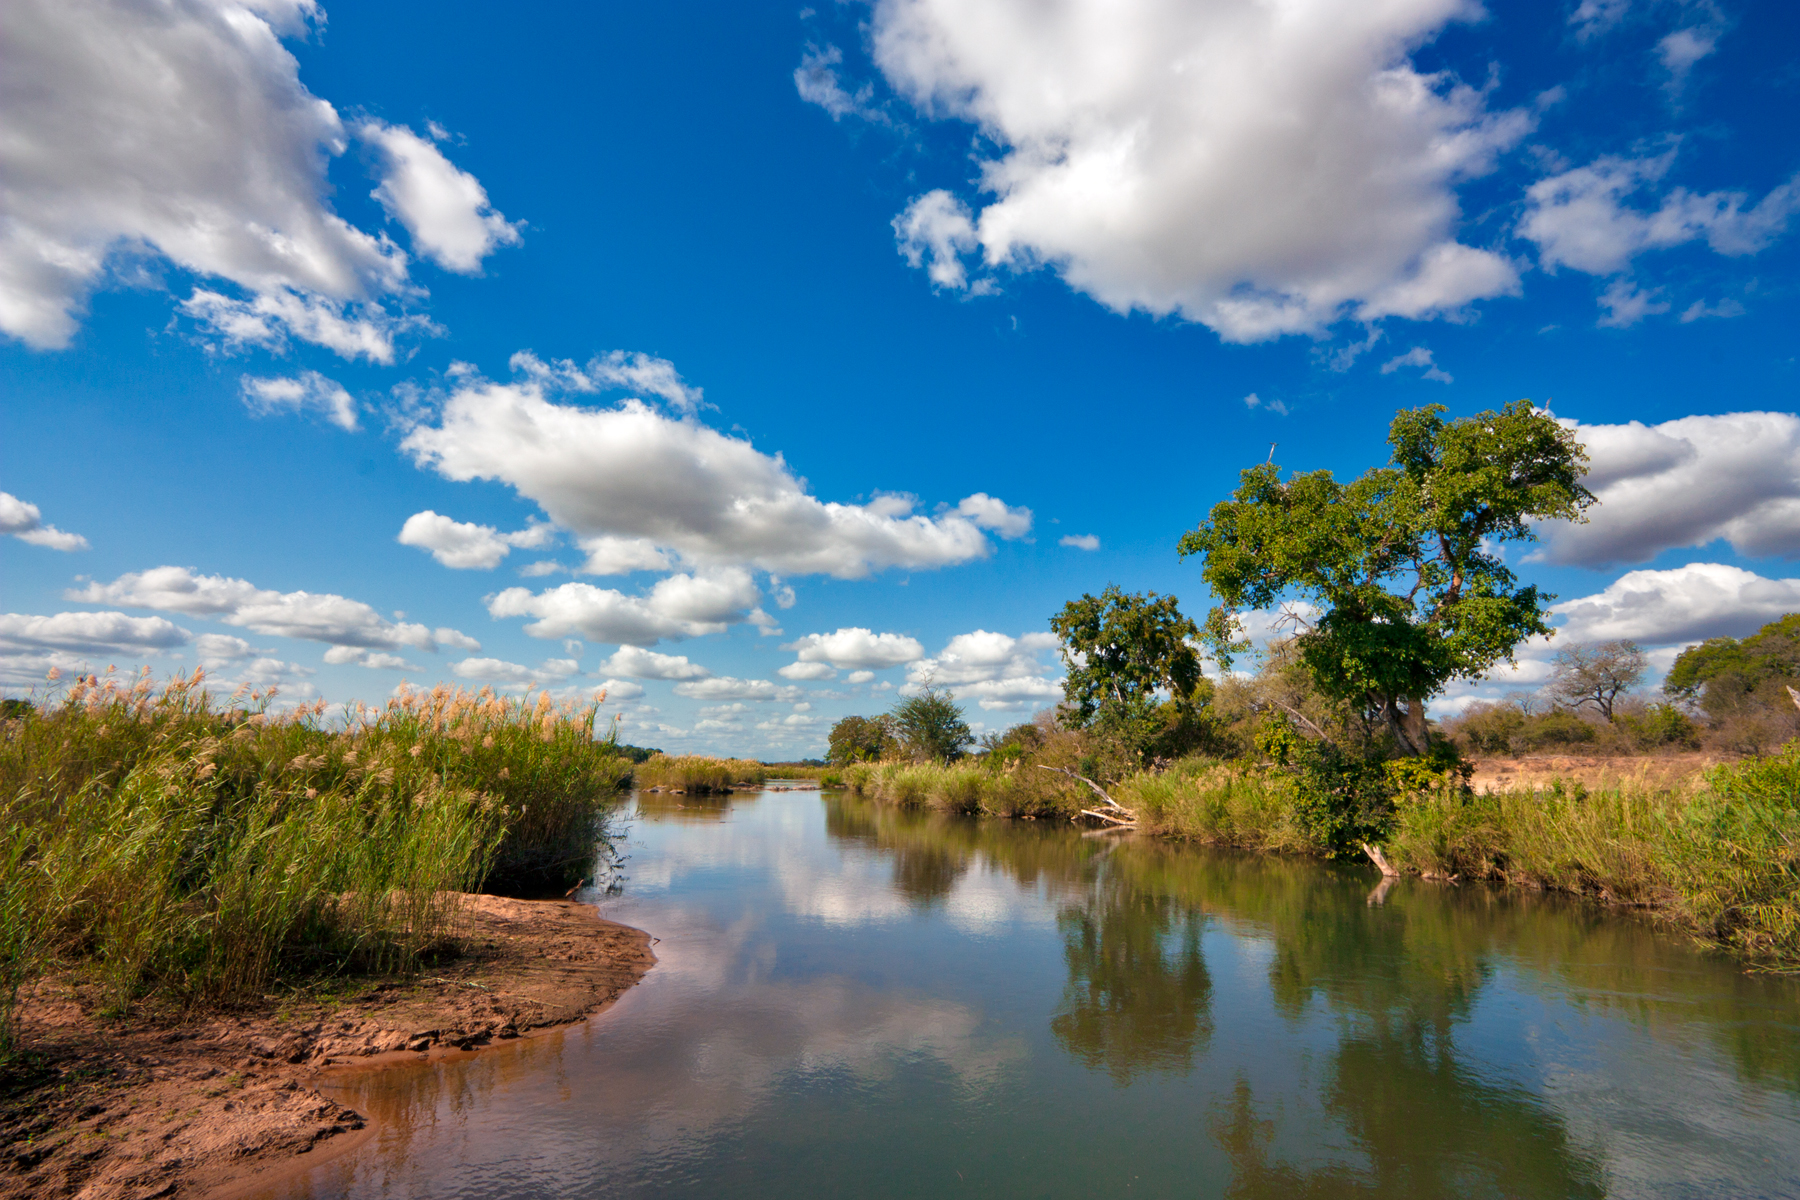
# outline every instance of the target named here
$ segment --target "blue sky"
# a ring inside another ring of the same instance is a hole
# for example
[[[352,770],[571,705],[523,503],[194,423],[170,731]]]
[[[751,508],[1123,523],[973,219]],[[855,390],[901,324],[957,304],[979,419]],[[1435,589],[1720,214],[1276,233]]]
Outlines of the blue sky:
[[[1497,6],[1430,0],[1373,5],[879,0],[876,4],[537,6],[497,19],[489,8],[194,0],[158,5],[29,0],[9,7],[1,98],[16,136],[0,152],[0,369],[5,380],[0,490],[0,687],[23,695],[49,670],[204,663],[220,686],[278,684],[287,699],[379,699],[405,679],[588,692],[605,684],[627,740],[679,749],[780,756],[816,753],[837,715],[876,711],[929,670],[989,729],[1023,719],[1057,694],[1047,619],[1066,600],[1109,584],[1174,593],[1198,616],[1211,598],[1173,546],[1255,461],[1351,474],[1382,461],[1393,411],[1432,402],[1462,415],[1528,396],[1579,426],[1603,501],[1589,527],[1552,530],[1520,573],[1560,595],[1566,637],[1635,637],[1660,653],[1800,608],[1800,417],[1796,417],[1800,86],[1793,10],[1780,4],[1594,0]],[[1438,710],[1541,680],[1549,648],[1530,646],[1517,674],[1452,690]]]

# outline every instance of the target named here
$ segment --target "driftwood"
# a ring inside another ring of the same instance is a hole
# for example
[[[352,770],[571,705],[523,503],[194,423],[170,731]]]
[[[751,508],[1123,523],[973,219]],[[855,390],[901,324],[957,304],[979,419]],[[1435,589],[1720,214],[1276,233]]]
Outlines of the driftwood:
[[[1091,816],[1119,827],[1132,827],[1138,824],[1138,814],[1118,803],[1095,782],[1069,769],[1038,764],[1039,768],[1064,775],[1079,781],[1089,787],[1111,811],[1081,810],[1081,815]]]
[[[1798,709],[1800,707],[1800,692],[1790,685],[1785,688]]]
[[[1380,870],[1384,877],[1397,877],[1400,873],[1388,861],[1379,847],[1370,843],[1361,843],[1361,848]]]

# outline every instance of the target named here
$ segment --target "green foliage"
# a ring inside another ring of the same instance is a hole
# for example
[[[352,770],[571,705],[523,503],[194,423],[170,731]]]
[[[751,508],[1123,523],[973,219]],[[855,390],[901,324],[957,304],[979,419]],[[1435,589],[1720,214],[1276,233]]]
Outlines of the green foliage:
[[[256,998],[276,980],[349,970],[410,971],[456,932],[460,893],[494,883],[503,869],[525,877],[593,858],[606,804],[626,775],[622,761],[592,736],[593,710],[445,689],[409,692],[384,708],[347,711],[341,729],[322,728],[323,702],[277,716],[253,693],[249,708],[214,709],[197,673],[156,691],[147,676],[124,682],[87,676],[26,719],[8,720],[0,744],[0,1029],[8,1029],[18,986],[55,961],[96,969],[116,1010],[150,990],[213,1004]]]
[[[1088,594],[1068,603],[1049,623],[1062,642],[1061,653],[1067,672],[1065,696],[1072,723],[1117,741],[1144,761],[1187,755],[1211,741],[1215,730],[1206,711],[1214,686],[1201,674],[1196,645],[1201,633],[1193,621],[1180,613],[1176,597],[1122,592],[1111,585],[1098,597]]]
[[[1685,650],[1676,658],[1663,684],[1664,691],[1671,696],[1693,698],[1710,682],[1725,676],[1736,676],[1750,689],[1767,680],[1800,677],[1800,613],[1793,613],[1769,623],[1747,638],[1740,640],[1727,637],[1710,639]]]
[[[963,756],[963,747],[975,740],[953,693],[928,684],[921,694],[901,701],[888,716],[901,753],[912,759],[944,763],[953,761]]]
[[[891,716],[884,714],[873,717],[848,716],[838,721],[831,729],[828,740],[828,762],[839,766],[859,762],[877,762],[898,752],[898,739]]]
[[[1222,602],[1206,620],[1206,637],[1222,663],[1243,646],[1234,640],[1238,610],[1269,607],[1285,596],[1303,597],[1323,610],[1317,621],[1297,637],[1300,656],[1322,693],[1379,715],[1406,754],[1427,749],[1424,704],[1453,679],[1478,676],[1505,660],[1526,637],[1546,633],[1549,596],[1521,585],[1490,546],[1536,539],[1530,521],[1579,518],[1595,498],[1580,483],[1587,458],[1572,433],[1522,400],[1499,411],[1446,422],[1441,405],[1400,412],[1390,427],[1391,464],[1341,484],[1326,470],[1297,475],[1284,482],[1273,463],[1247,469],[1233,498],[1214,506],[1208,519],[1180,539],[1179,554],[1203,556],[1205,580]]]
[[[664,753],[661,749],[644,747],[621,743],[615,747],[617,753],[633,764],[640,764],[653,757]]]
[[[731,759],[700,755],[668,756],[659,753],[637,766],[634,772],[634,781],[639,788],[661,787],[698,794],[730,792],[735,785],[760,785],[767,777],[767,769],[755,760]]]

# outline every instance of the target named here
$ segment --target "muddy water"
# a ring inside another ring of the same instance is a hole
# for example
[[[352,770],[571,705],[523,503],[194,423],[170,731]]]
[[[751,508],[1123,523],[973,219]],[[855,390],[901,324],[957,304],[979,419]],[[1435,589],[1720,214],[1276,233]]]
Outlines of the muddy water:
[[[636,806],[616,893],[596,897],[605,915],[655,933],[660,964],[611,1011],[575,1028],[463,1059],[344,1078],[335,1094],[379,1121],[376,1137],[266,1195],[276,1197],[952,1196],[1515,1197],[1800,1196],[1800,981],[1748,976],[1638,922],[1552,899],[1403,881],[1382,895],[1372,872],[1090,835],[1047,823],[952,821],[814,793],[771,793],[715,803],[645,796]]]

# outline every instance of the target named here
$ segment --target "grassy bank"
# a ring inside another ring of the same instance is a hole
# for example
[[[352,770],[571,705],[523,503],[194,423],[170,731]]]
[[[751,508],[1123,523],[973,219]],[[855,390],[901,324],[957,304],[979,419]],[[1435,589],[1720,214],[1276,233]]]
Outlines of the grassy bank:
[[[266,710],[267,696],[216,707],[198,674],[155,688],[147,676],[124,680],[81,678],[57,700],[6,722],[0,746],[0,1053],[10,1050],[19,988],[58,965],[94,973],[116,1011],[153,992],[184,1002],[225,1005],[256,999],[278,981],[360,970],[409,971],[456,934],[459,892],[548,878],[591,856],[605,801],[629,778],[629,765],[592,737],[594,711],[553,705],[547,695],[514,699],[445,688],[410,692],[377,710],[358,705],[328,728],[323,703],[278,715]]]
[[[1531,888],[1563,891],[1652,910],[1682,928],[1762,965],[1800,967],[1800,743],[1773,757],[1714,767],[1686,788],[1662,789],[1631,783],[1591,791],[1578,785],[1477,794],[1455,787],[1401,793],[1382,844],[1394,867],[1432,877],[1484,880]],[[1166,837],[1269,852],[1330,856],[1334,848],[1320,840],[1314,812],[1290,774],[1248,764],[1189,758],[1161,771],[1131,774],[1109,789],[1114,798],[1137,813],[1142,831]],[[897,806],[968,815],[1069,816],[1093,805],[1084,784],[1022,764],[1007,772],[971,765],[891,764],[858,764],[843,769],[848,790]]]
[[[735,787],[760,785],[768,776],[768,770],[759,762],[752,760],[719,758],[699,755],[675,756],[656,754],[635,767],[635,784],[644,789],[657,787],[697,794],[728,792]]]

